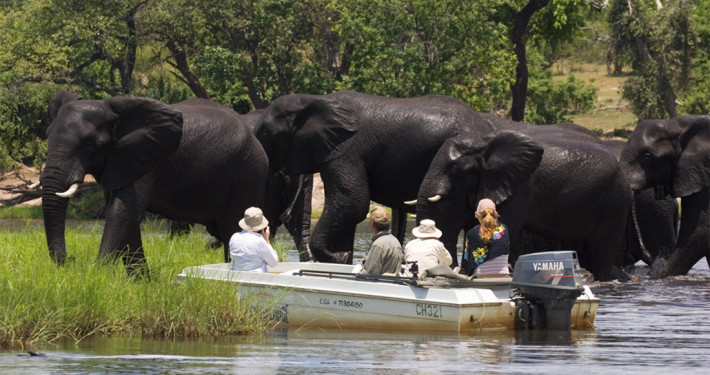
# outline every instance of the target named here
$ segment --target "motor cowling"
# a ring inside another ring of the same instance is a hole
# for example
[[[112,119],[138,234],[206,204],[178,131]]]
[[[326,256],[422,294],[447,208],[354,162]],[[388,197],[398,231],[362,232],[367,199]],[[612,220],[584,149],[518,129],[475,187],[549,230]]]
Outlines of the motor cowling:
[[[516,296],[512,298],[516,304],[516,316],[515,325],[516,329],[538,329],[571,331],[571,311],[578,297],[584,293],[581,272],[576,251],[557,251],[531,254],[520,256],[516,262],[511,285],[512,291]]]

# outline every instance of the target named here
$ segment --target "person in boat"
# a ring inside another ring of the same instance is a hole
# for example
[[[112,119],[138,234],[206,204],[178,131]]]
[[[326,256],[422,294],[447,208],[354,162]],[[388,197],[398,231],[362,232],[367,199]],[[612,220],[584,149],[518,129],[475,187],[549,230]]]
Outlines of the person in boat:
[[[468,231],[466,235],[468,243],[467,248],[464,254],[463,264],[466,264],[466,274],[469,276],[476,275],[482,277],[496,277],[509,275],[508,265],[509,247],[509,240],[507,227],[502,223],[498,221],[499,216],[497,212],[495,203],[489,199],[482,199],[478,205],[476,213],[480,224]]]
[[[373,234],[372,241],[370,247],[362,261],[362,267],[361,274],[381,275],[386,273],[391,274],[396,274],[400,273],[403,256],[402,248],[397,238],[390,233],[391,218],[389,213],[383,206],[376,206],[370,213],[370,228]]]
[[[229,242],[230,256],[230,269],[238,271],[261,272],[265,273],[268,272],[267,265],[273,268],[278,265],[278,257],[276,252],[270,244],[269,239],[270,232],[267,219],[263,215],[262,210],[256,207],[250,207],[245,212],[245,217],[238,223],[243,231],[233,234]]]
[[[436,227],[434,220],[426,219],[421,221],[419,226],[414,228],[412,232],[416,238],[407,244],[404,251],[405,262],[410,263],[416,261],[420,273],[441,263],[450,266],[453,260],[450,253],[439,239],[443,233]]]

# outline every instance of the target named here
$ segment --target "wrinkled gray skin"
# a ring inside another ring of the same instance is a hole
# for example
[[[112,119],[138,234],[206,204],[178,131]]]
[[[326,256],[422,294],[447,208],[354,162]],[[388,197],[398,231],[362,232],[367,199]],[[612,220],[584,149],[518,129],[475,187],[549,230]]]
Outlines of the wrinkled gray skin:
[[[310,237],[312,188],[313,184],[313,174],[307,174],[292,176],[286,175],[282,170],[275,173],[270,173],[267,180],[262,208],[264,215],[269,222],[272,241],[275,236],[279,227],[283,224],[294,239],[301,261],[307,261],[314,260],[308,245]],[[189,233],[193,223],[170,221],[170,235],[180,235]],[[264,110],[261,109],[239,116],[248,127],[252,129]],[[214,236],[208,242],[206,246],[211,248],[223,246]],[[214,104],[221,107],[219,103]]]
[[[650,258],[643,254],[639,240],[636,233],[631,234],[629,238],[629,258],[626,265],[632,265],[641,259],[650,266],[659,257],[667,259],[675,249],[678,221],[678,203],[676,199],[666,196],[659,200],[655,198],[655,190],[650,188],[642,191],[635,195],[634,201],[640,236]],[[617,140],[610,140],[602,142],[619,160],[626,142]]]
[[[633,192],[638,194],[649,188],[654,188],[658,198],[668,195],[675,198],[680,197],[682,210],[680,229],[674,251],[658,277],[664,277],[687,274],[694,264],[705,256],[710,266],[710,117],[706,115],[678,117],[670,120],[647,120],[640,122],[631,135],[621,154],[620,164],[627,175]]]
[[[255,126],[254,133],[262,144],[269,158],[271,171],[285,168],[286,174],[320,173],[325,187],[325,205],[323,214],[311,236],[310,247],[316,259],[323,262],[351,262],[355,230],[357,224],[366,218],[371,200],[389,207],[395,211],[414,212],[414,207],[405,205],[404,201],[414,199],[431,162],[440,146],[446,139],[471,132],[484,135],[493,129],[474,111],[464,103],[453,98],[437,95],[404,99],[382,97],[348,91],[325,95],[288,95],[278,98],[263,114]],[[462,198],[458,203],[462,207],[466,204]]]
[[[107,205],[106,222],[98,257],[105,258],[121,255],[128,272],[147,272],[142,245],[139,221],[146,210],[177,220],[204,224],[209,232],[223,241],[239,230],[238,223],[247,207],[260,205],[267,175],[268,159],[249,129],[232,110],[203,99],[192,99],[171,106],[152,99],[133,97],[119,97],[100,100],[82,100],[74,95],[61,90],[50,102],[50,116],[53,120],[47,131],[48,141],[47,162],[41,176],[43,191],[43,209],[47,241],[51,257],[60,265],[67,258],[64,235],[66,207],[69,199],[55,194],[66,191],[73,183],[81,182],[86,174],[91,174],[110,194]],[[225,262],[229,254],[225,245]]]
[[[419,219],[430,218],[439,221],[457,222],[452,232],[456,236],[462,228],[466,230],[476,225],[474,212],[476,204],[480,199],[489,198],[495,202],[502,221],[508,228],[511,248],[510,259],[512,264],[525,251],[522,241],[522,229],[547,238],[574,243],[585,243],[588,250],[579,252],[580,264],[592,272],[597,280],[610,280],[613,275],[613,266],[621,266],[625,250],[626,226],[632,203],[632,195],[615,157],[605,148],[594,134],[581,127],[571,124],[535,126],[504,120],[492,115],[483,115],[499,129],[516,129],[544,148],[541,164],[524,183],[491,184],[491,172],[505,175],[519,172],[524,164],[513,156],[490,160],[480,144],[466,136],[451,139],[442,146],[431,165],[418,193],[417,215]],[[469,197],[470,211],[457,210],[448,203],[462,197]],[[438,195],[442,197],[437,203],[427,199]],[[515,152],[522,153],[522,147],[514,147]]]

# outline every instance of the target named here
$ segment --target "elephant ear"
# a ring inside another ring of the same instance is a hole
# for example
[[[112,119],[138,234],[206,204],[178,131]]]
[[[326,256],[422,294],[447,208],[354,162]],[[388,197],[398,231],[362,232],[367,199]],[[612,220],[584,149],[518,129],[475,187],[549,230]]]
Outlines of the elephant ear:
[[[168,105],[156,100],[138,97],[116,97],[104,99],[110,110],[117,115],[117,119],[113,126],[113,144],[108,153],[105,165],[101,175],[101,180],[104,187],[112,190],[127,186],[143,176],[161,160],[174,152],[178,149],[182,135],[183,125],[182,113]]]
[[[72,101],[78,100],[82,100],[82,97],[74,93],[64,90],[59,90],[51,99],[48,104],[48,115],[51,123],[56,118],[60,108],[65,104]]]
[[[510,197],[514,192],[516,187],[528,179],[541,163],[544,148],[531,138],[521,133],[513,131],[502,131],[487,139],[488,143],[483,156],[483,169],[481,185],[479,192],[480,198],[490,198],[498,205]]]
[[[294,119],[292,127],[294,134],[289,160],[291,160],[289,174],[313,173],[317,165],[334,159],[344,154],[353,142],[346,142],[358,131],[357,111],[349,105],[338,98],[319,97],[313,96],[305,105],[303,110],[298,113]]]
[[[691,195],[704,189],[710,186],[710,116],[704,115],[680,117],[670,121],[675,121],[681,130],[681,134],[679,138],[679,144],[681,151],[680,155],[674,167],[673,186],[673,193],[674,197],[683,197]]]

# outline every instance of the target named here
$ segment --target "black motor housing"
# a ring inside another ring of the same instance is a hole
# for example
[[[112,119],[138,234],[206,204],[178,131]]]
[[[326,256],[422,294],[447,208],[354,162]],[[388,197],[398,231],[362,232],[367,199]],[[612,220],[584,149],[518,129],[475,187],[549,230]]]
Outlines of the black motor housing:
[[[557,251],[524,255],[519,257],[515,265],[511,287],[519,297],[513,298],[516,304],[516,329],[524,329],[571,330],[571,311],[578,297],[584,293],[584,289],[576,251]]]

